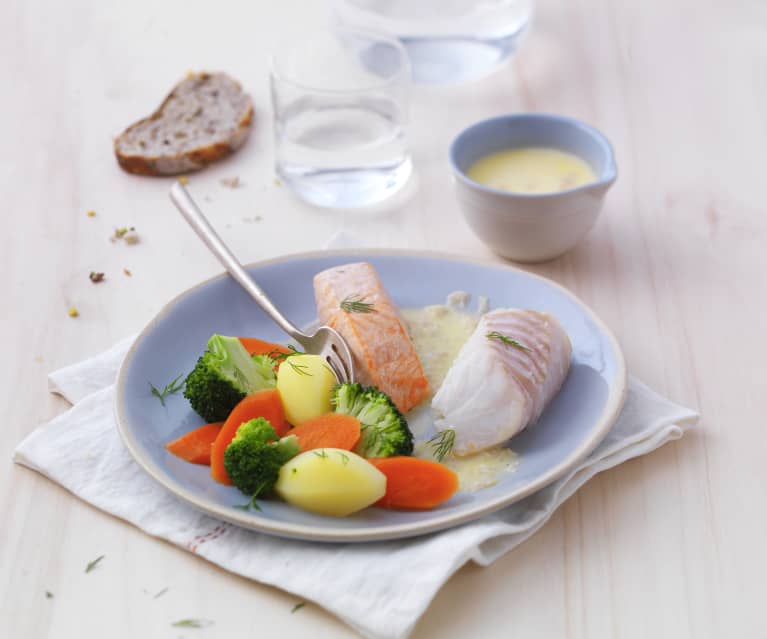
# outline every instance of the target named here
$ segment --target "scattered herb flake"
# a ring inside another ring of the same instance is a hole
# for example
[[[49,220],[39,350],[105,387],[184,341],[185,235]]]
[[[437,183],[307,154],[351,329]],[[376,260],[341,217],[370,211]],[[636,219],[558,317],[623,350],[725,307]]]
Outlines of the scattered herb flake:
[[[281,181],[277,178],[275,177],[273,182],[275,186],[280,187],[281,185]]]
[[[129,229],[126,227],[116,228],[113,236],[115,239],[119,239],[123,238],[124,235],[127,234]]]
[[[160,597],[166,593],[169,589],[168,587],[165,587],[154,595],[152,599],[156,599]]]
[[[104,555],[102,555],[87,564],[85,571],[85,573],[89,573],[104,559]]]
[[[494,339],[499,341],[507,345],[528,352],[532,350],[515,340],[497,331],[494,331],[486,334],[486,339]]]
[[[75,318],[79,316],[79,311],[73,306],[68,309],[68,313],[69,317]]]
[[[96,212],[93,210],[89,210],[85,213],[89,217],[94,217],[96,216]]]
[[[89,273],[89,279],[94,283],[98,283],[104,281],[106,275],[102,272],[93,272],[93,271]]]
[[[349,460],[349,456],[344,453],[339,451],[338,455],[339,454],[341,458],[343,466],[344,465],[345,466],[348,464]]]
[[[451,453],[454,446],[456,434],[453,429],[444,429],[426,442],[433,447],[433,454],[436,460],[441,462]]]
[[[188,184],[189,180],[187,176],[183,175],[182,175],[178,177],[178,182],[184,185]]]
[[[165,406],[165,398],[176,393],[184,388],[185,381],[179,383],[179,379],[183,376],[183,372],[174,379],[162,389],[162,392],[150,382],[148,382],[151,390],[151,394],[157,397],[161,402],[162,406]]]
[[[50,599],[54,598],[54,594],[53,593],[49,591],[45,591],[45,594],[46,598]]]
[[[296,603],[291,610],[291,614],[295,613],[306,605],[306,602],[302,601],[297,603]]]
[[[350,295],[340,303],[340,308],[348,313],[372,313],[377,311],[374,307],[373,303],[364,302],[364,298],[358,295]]]
[[[292,474],[294,475],[298,473],[298,468],[294,468],[296,467],[292,468]]]
[[[203,628],[214,624],[213,620],[201,619],[184,619],[175,622],[171,624],[172,627],[189,628]]]
[[[323,449],[319,449],[321,450],[317,450],[313,451],[314,454],[319,457],[325,459],[328,457],[327,452]]]

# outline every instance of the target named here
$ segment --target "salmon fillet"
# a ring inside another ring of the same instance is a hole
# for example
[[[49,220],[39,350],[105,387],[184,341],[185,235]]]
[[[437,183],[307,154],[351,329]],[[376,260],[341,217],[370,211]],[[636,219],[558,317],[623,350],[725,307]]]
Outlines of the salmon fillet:
[[[404,413],[428,397],[431,391],[413,343],[395,305],[382,285],[374,268],[368,263],[351,263],[326,270],[314,275],[314,289],[319,319],[321,323],[334,329],[345,339],[353,355],[356,380],[365,385],[372,385],[389,395],[400,411]],[[351,305],[358,310],[343,310],[341,306],[344,301],[358,303]]]

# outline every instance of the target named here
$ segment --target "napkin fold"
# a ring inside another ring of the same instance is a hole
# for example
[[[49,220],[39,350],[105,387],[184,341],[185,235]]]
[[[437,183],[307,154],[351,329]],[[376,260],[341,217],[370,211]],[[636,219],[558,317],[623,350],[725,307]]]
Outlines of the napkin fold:
[[[375,639],[400,639],[408,636],[434,596],[455,571],[470,560],[485,567],[530,537],[548,520],[559,505],[596,474],[678,438],[698,420],[695,411],[674,404],[632,377],[622,414],[602,443],[579,465],[557,481],[508,508],[456,528],[413,539],[361,544],[324,544],[278,539],[234,526],[205,515],[173,496],[139,468],[121,442],[113,416],[114,381],[120,364],[134,338],[128,338],[98,356],[50,374],[50,389],[74,404],[70,409],[32,432],[17,447],[13,460],[45,475],[89,503],[131,523],[151,535],[168,540],[232,572],[286,590],[326,608],[365,636]]]

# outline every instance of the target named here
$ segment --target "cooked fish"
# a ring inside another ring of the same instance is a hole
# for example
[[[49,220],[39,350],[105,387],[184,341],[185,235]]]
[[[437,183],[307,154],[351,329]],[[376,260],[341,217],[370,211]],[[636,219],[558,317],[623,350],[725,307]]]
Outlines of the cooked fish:
[[[432,402],[432,406],[440,417],[435,423],[438,430],[453,429],[456,435],[453,451],[458,455],[470,454],[504,442],[539,418],[547,404],[559,390],[569,370],[571,351],[570,340],[558,321],[549,314],[522,309],[499,309],[483,315],[474,332],[462,348]]]
[[[369,263],[352,263],[325,270],[314,276],[314,288],[319,320],[339,332],[348,344],[354,358],[355,376],[361,384],[376,386],[390,396],[400,411],[406,412],[429,396],[431,390],[412,341],[396,307],[381,283],[375,270]]]

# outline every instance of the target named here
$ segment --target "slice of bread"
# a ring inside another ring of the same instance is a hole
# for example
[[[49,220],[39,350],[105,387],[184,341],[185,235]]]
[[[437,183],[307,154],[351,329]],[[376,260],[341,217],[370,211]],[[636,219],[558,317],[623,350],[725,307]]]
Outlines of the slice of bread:
[[[144,175],[174,175],[195,171],[232,153],[243,145],[250,131],[254,113],[251,99],[236,81],[223,73],[191,73],[176,86],[152,115],[131,125],[115,139],[114,150],[118,163],[127,172]]]

